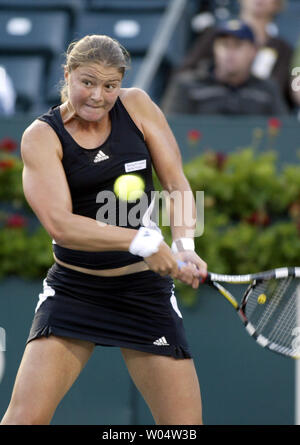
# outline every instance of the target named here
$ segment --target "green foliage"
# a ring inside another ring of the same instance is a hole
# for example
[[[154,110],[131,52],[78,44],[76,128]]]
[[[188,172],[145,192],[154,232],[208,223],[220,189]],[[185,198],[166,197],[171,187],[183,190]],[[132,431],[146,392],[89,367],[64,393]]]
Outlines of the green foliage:
[[[256,155],[252,149],[248,148],[232,154],[228,156],[209,152],[185,165],[184,170],[193,190],[205,190],[206,200],[213,199],[216,208],[218,212],[227,214],[230,218],[241,218],[249,216],[255,211],[259,209],[269,210],[273,213],[281,213],[285,206],[289,198],[282,192],[286,183],[285,178],[278,174],[276,168],[276,156],[274,152],[269,152]]]
[[[206,153],[202,156],[185,165],[184,170],[194,192],[198,190],[203,190],[205,194],[205,228],[203,236],[196,239],[197,250],[209,264],[210,269],[226,273],[236,273],[255,272],[260,270],[287,265],[296,265],[300,259],[300,165],[287,165],[279,169],[275,152],[255,153],[250,147],[222,157],[220,163],[220,153]]]
[[[40,278],[45,276],[47,270],[53,262],[50,238],[44,229],[40,227],[31,235],[26,228],[16,227],[2,228],[0,232],[0,278],[11,275],[17,275],[24,278]]]
[[[298,266],[300,261],[300,165],[286,165],[278,169],[276,152],[257,152],[249,147],[226,155],[222,153],[206,152],[184,165],[184,170],[194,192],[204,191],[205,226],[203,235],[195,239],[197,253],[207,262],[209,270],[221,273],[244,274],[282,266]],[[22,187],[22,171],[23,165],[21,159],[10,150],[4,150],[0,143],[0,201],[3,209],[0,213],[0,278],[10,275],[18,275],[25,278],[42,278],[53,261],[50,238],[44,229],[38,224],[24,197]],[[193,304],[196,293],[190,288],[178,282],[179,294],[186,304]],[[171,243],[171,236],[169,227],[162,227],[167,243]],[[158,179],[154,176],[155,189],[161,189]]]
[[[300,165],[286,165],[279,169],[276,153],[272,151],[257,153],[249,147],[226,155],[221,153],[207,152],[184,165],[184,171],[193,191],[204,191],[204,214],[205,224],[203,236],[195,238],[196,252],[208,263],[208,269],[220,273],[237,274],[252,273],[277,267],[300,265]],[[180,294],[187,304],[192,304],[196,297],[194,291],[177,282]],[[169,227],[162,227],[165,237],[171,240]]]
[[[23,192],[22,187],[22,161],[16,156],[8,154],[0,153],[0,202],[9,202],[14,201],[21,205],[25,205],[25,201]]]
[[[22,185],[22,177],[23,163],[19,156],[12,151],[16,149],[16,145],[11,140],[7,139],[4,141],[0,141],[0,202],[1,206],[0,217],[0,279],[10,275],[17,275],[21,277],[30,279],[43,277],[53,261],[50,237],[44,229],[39,225],[37,225],[36,218],[30,208],[24,196]]]

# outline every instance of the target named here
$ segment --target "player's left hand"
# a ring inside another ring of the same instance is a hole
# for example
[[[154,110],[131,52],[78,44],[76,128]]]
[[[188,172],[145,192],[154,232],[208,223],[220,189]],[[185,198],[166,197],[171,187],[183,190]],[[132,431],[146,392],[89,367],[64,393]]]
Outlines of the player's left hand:
[[[174,254],[176,260],[179,260],[187,264],[180,268],[177,278],[184,283],[190,285],[195,289],[197,289],[202,279],[206,277],[207,273],[207,265],[195,252],[191,250],[187,250]]]

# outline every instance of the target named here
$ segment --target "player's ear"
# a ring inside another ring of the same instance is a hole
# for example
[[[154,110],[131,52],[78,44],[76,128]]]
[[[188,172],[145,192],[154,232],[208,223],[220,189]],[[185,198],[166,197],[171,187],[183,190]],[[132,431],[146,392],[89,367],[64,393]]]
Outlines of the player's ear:
[[[67,66],[64,66],[64,78],[66,83],[68,82],[69,72]]]

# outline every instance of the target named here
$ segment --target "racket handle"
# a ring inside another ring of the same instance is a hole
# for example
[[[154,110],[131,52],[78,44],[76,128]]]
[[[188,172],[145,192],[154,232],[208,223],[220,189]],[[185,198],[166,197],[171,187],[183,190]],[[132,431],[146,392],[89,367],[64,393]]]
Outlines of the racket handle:
[[[188,265],[186,264],[188,263],[183,262],[185,261],[177,260],[178,268],[181,269],[181,267]]]
[[[179,260],[177,260],[178,267],[180,270],[182,266],[183,268],[183,266],[187,265],[187,263],[183,261]],[[202,285],[206,280],[208,276],[207,274],[204,278],[203,276],[201,280],[200,281]]]

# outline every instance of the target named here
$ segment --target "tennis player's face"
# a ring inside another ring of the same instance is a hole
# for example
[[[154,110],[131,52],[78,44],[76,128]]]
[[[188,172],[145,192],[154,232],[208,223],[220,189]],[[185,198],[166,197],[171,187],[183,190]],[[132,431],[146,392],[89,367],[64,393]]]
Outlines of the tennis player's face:
[[[99,121],[112,109],[120,92],[122,78],[122,74],[115,68],[105,66],[99,63],[91,63],[74,69],[70,73],[66,72],[65,77],[68,82],[68,88],[69,100],[78,116],[84,120],[91,121]]]

